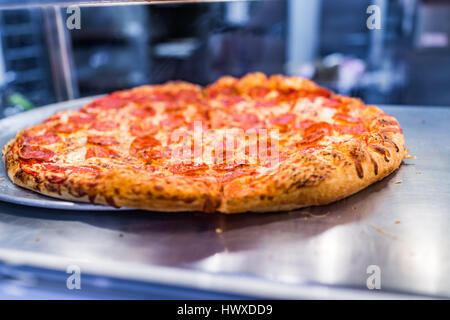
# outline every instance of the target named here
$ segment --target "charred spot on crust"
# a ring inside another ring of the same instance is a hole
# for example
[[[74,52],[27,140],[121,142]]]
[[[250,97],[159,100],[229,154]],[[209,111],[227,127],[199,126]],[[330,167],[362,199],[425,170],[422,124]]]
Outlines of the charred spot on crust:
[[[370,152],[369,155],[372,165],[373,163],[374,169],[374,174],[377,175],[378,175],[378,164],[374,158],[370,155]]]
[[[203,207],[203,211],[207,213],[212,213],[216,211],[216,210],[220,205],[220,200],[213,199],[212,197],[208,196],[205,199],[205,201]]]
[[[164,189],[164,187],[160,185],[156,184],[155,186],[154,184],[154,189],[157,191],[163,191]]]
[[[350,152],[351,157],[354,158],[361,160],[362,160],[366,157],[365,156],[364,152],[359,145],[355,145],[351,147]]]
[[[185,199],[184,198],[183,202],[188,203],[188,204],[194,202],[195,201],[195,197],[189,197]]]
[[[88,193],[81,187],[83,186],[77,186],[75,185],[74,187],[70,186],[69,188],[68,186],[68,193],[75,197],[79,198],[88,195]]]
[[[355,166],[356,172],[359,178],[362,179],[364,176],[364,172],[361,162],[365,159],[365,155],[364,151],[359,147],[361,146],[352,146],[350,150],[350,156],[352,159]]]
[[[333,167],[327,164],[321,163],[317,163],[309,168],[301,168],[305,170],[298,171],[295,177],[291,176],[296,180],[290,186],[298,189],[309,186],[315,185],[325,180],[333,170]],[[297,176],[298,173],[298,178]]]
[[[83,197],[87,195],[88,194],[80,185],[77,189],[77,192],[79,197]]]
[[[333,150],[328,156],[326,159],[331,162],[336,166],[345,165],[345,157],[342,153],[335,150]]]
[[[105,199],[107,203],[111,206],[116,207],[114,208],[119,208],[119,207],[115,202],[113,197],[107,196],[106,195]]]
[[[10,171],[9,170],[9,163],[8,158],[9,160],[9,153],[10,155],[9,150],[5,155],[4,159],[4,163],[6,172]]]
[[[88,185],[88,189],[90,189],[96,187],[98,183],[96,182],[88,182],[87,187]]]
[[[91,194],[87,196],[89,197],[88,198],[91,203],[95,203],[96,195],[97,194]]]
[[[387,162],[389,162],[390,161],[388,157],[390,155],[388,150],[385,148],[378,145],[375,145],[371,144],[370,147],[375,151],[380,154],[384,156],[384,160]]]
[[[47,183],[44,184],[44,185],[47,190],[54,193],[59,193],[57,194],[61,195],[61,188],[59,184]]]
[[[14,176],[16,178],[20,181],[23,182],[25,182],[25,177],[24,172],[20,169],[18,169]]]
[[[304,180],[300,180],[295,183],[295,187],[298,189],[299,189],[305,186],[308,180],[308,179]]]
[[[397,145],[394,141],[384,134],[383,133],[383,137],[384,141],[389,143],[394,146],[394,147],[396,150],[396,152],[399,152],[400,151],[398,146]]]
[[[131,187],[131,192],[136,195],[138,195],[142,192],[141,191],[139,187],[133,187],[132,189]],[[116,194],[120,194],[120,190],[119,189],[119,193]]]
[[[381,124],[385,126],[397,126],[398,124],[398,122],[394,120],[390,120],[382,119],[382,120]]]
[[[384,117],[378,118],[373,122],[371,128],[378,127],[384,128],[385,127],[394,126],[399,127],[399,125],[397,121],[391,117],[390,116],[388,120],[384,115]]]
[[[60,177],[55,175],[50,175],[46,177],[49,182],[52,183],[58,184],[63,183],[66,179],[65,177],[63,178]]]
[[[394,145],[396,149],[397,154],[400,150],[396,143],[393,141],[392,142]]]
[[[358,177],[362,179],[364,177],[364,173],[363,168],[360,161],[358,159],[354,159],[354,162],[356,170]]]

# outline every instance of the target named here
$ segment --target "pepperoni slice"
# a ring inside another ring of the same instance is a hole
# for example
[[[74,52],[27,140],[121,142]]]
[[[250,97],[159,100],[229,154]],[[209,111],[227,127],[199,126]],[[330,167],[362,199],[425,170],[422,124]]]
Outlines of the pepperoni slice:
[[[295,115],[290,113],[286,113],[281,115],[280,115],[270,120],[270,123],[280,125],[286,125],[295,120]]]
[[[327,135],[330,135],[332,132],[332,128],[330,124],[326,122],[318,122],[307,127],[304,132],[304,136],[302,141],[299,143],[304,144],[309,144],[320,140]]]
[[[118,125],[116,122],[108,121],[104,121],[100,122],[96,122],[91,125],[90,128],[98,131],[107,131],[115,129]]]
[[[161,150],[156,149],[152,149],[150,150],[144,150],[141,152],[140,153],[140,158],[145,161],[148,162],[150,162],[154,160],[158,160],[163,159],[168,157],[167,153]]]
[[[323,131],[316,131],[304,137],[300,144],[310,144],[318,141],[325,137],[325,135]]]
[[[104,136],[88,136],[87,141],[88,143],[93,144],[106,146],[111,145],[117,145],[118,143],[118,142],[114,137]]]
[[[88,115],[80,114],[82,115],[73,115],[69,117],[68,121],[72,123],[79,124],[88,124],[94,122],[96,119],[96,117]]]
[[[129,95],[124,95],[120,97],[125,101],[131,101],[140,104],[145,105],[151,102],[151,95],[147,92],[137,92],[132,93],[127,94]]]
[[[91,178],[96,177],[100,173],[100,169],[96,167],[90,166],[72,166],[62,167],[50,164],[43,164],[45,171],[44,175],[47,180],[53,183],[62,183],[67,180],[68,176],[71,174],[76,174],[74,175],[80,174],[86,177]],[[30,174],[33,172],[34,174],[38,174],[38,171],[30,171],[30,168],[27,168]]]
[[[339,101],[334,99],[324,98],[323,99],[322,106],[328,108],[338,108],[342,103]]]
[[[210,87],[208,90],[207,94],[209,98],[215,98],[219,96],[232,96],[237,95],[237,91],[236,88],[232,87]]]
[[[144,150],[136,151],[134,155],[137,159],[138,158],[147,163],[151,163],[153,161],[163,159],[167,157],[167,155],[164,151],[156,149],[146,149],[148,150]]]
[[[92,146],[86,151],[85,158],[86,160],[93,157],[107,158],[111,158],[119,156],[116,152],[106,147],[100,146]]]
[[[298,90],[297,92],[297,96],[300,97],[307,98],[311,100],[315,100],[316,98],[321,97],[326,99],[330,96],[332,92],[324,88],[320,87],[314,87],[316,88],[302,89]]]
[[[96,167],[90,166],[70,166],[66,168],[68,174],[73,174],[77,175],[79,174],[85,176],[93,178],[96,177],[100,174],[100,169]]]
[[[151,124],[141,122],[137,122],[130,125],[130,133],[134,136],[139,137],[143,137],[148,135],[152,135],[158,132],[158,128],[154,126]]]
[[[55,154],[54,152],[45,148],[37,146],[30,145],[26,145],[21,148],[19,152],[19,156],[23,159],[45,160],[48,160],[52,158]]]
[[[324,133],[324,135],[329,135],[332,133],[332,129],[331,125],[327,122],[317,122],[319,123],[315,123],[309,126],[305,129],[305,135],[307,136],[316,132],[320,131]]]
[[[41,145],[49,145],[60,142],[61,140],[57,134],[53,132],[49,131],[37,136],[28,136],[23,140],[27,143]]]
[[[149,136],[147,137],[139,137],[134,139],[131,145],[131,148],[134,150],[138,151],[144,149],[152,148],[161,145],[161,142],[157,139]]]
[[[250,124],[255,124],[260,122],[260,121],[257,115],[252,113],[245,113],[243,114],[235,114],[232,116],[233,120],[241,123]]]
[[[185,108],[186,106],[185,104],[178,102],[170,102],[165,105],[165,110],[169,112],[172,112],[180,110]]]
[[[85,156],[85,160],[89,159],[90,158],[95,157],[97,156],[96,151],[92,146],[91,148],[89,148],[86,152]]]
[[[241,97],[237,96],[229,96],[221,99],[222,104],[225,106],[229,107],[231,106],[239,103],[244,101],[246,100]]]
[[[166,154],[162,151],[155,148],[161,146],[161,142],[155,138],[148,136],[145,137],[138,137],[134,139],[130,146],[129,152],[133,156],[135,156],[144,160],[147,161],[157,160],[166,157]]]
[[[139,107],[141,108],[136,108],[132,110],[131,114],[137,117],[141,117],[142,118],[154,116],[156,113],[155,109],[151,107]]]
[[[34,164],[39,163],[34,160],[21,160],[20,162],[20,166],[21,170],[28,174],[32,175],[34,177],[38,177],[40,173],[39,172],[34,166]]]
[[[197,90],[189,89],[181,89],[176,95],[176,99],[179,100],[189,101],[189,102],[197,100],[198,96],[198,92]]]
[[[180,116],[177,116],[173,117],[169,117],[165,119],[160,122],[160,125],[169,129],[174,129],[179,127],[183,125],[184,123],[184,118]]]
[[[227,172],[237,169],[235,168],[240,168],[245,165],[241,163],[225,163],[225,162],[223,163],[214,165],[213,168],[213,170],[223,172]]]
[[[294,124],[294,128],[303,130],[315,123],[316,123],[315,121],[311,120],[306,120],[302,121],[298,123]]]
[[[65,169],[59,166],[52,164],[45,163],[47,164],[43,164],[43,166],[46,170],[50,171],[61,172],[65,171]]]
[[[288,90],[290,91],[279,92],[277,99],[277,101],[281,102],[288,101],[296,100],[298,98],[299,94],[299,92],[295,90]]]
[[[226,183],[231,181],[237,178],[248,175],[250,175],[255,171],[246,171],[238,169],[224,174],[219,178],[221,184],[222,183]]]
[[[98,108],[105,109],[120,109],[126,102],[125,100],[119,97],[109,96],[107,97],[98,99],[98,100],[93,102],[94,106]]]
[[[174,100],[174,96],[171,94],[167,92],[161,92],[159,93],[155,93],[150,96],[150,100],[153,101],[169,102]]]
[[[175,174],[181,174],[189,176],[193,176],[205,173],[205,171],[209,169],[209,165],[202,163],[203,164],[193,163],[188,164],[182,163],[181,164],[177,164],[170,167],[170,171]]]
[[[250,89],[249,94],[251,97],[256,99],[259,98],[264,98],[270,91],[270,89],[261,86],[257,86]]]
[[[50,164],[44,164],[45,172],[44,176],[49,182],[58,184],[63,183],[66,179],[67,181],[66,169],[62,167]]]
[[[278,105],[279,104],[275,101],[257,101],[255,105],[256,108],[268,108],[273,107]]]
[[[92,113],[96,113],[102,110],[115,109],[119,109],[127,103],[128,102],[124,99],[120,97],[114,96],[108,96],[106,97],[97,99],[92,102],[84,107],[80,110],[81,112]]]
[[[77,131],[82,128],[81,127],[78,123],[69,123],[71,122],[64,124],[60,123],[53,127],[53,130],[60,133],[65,133],[67,134],[72,133]]]
[[[318,95],[316,96],[328,97],[333,93],[329,90],[325,88],[321,87],[318,87],[312,91],[312,93]]]
[[[337,120],[349,123],[358,123],[362,122],[362,119],[358,117],[354,117],[344,113],[336,113],[332,118],[336,120]]]

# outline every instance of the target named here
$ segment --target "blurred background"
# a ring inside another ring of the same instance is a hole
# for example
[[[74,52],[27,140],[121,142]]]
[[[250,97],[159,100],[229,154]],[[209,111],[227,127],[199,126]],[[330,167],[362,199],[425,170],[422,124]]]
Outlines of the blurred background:
[[[252,71],[261,71],[269,74],[280,73],[307,77],[340,93],[360,97],[370,104],[431,105],[450,106],[450,1],[446,0],[313,0],[273,0],[86,7],[80,7],[80,29],[67,29],[66,22],[69,16],[64,7],[29,5],[40,1],[16,1],[0,0],[0,118],[50,103],[103,93],[149,83],[158,83],[178,79],[206,85],[226,73],[238,77]],[[376,5],[380,12],[379,29],[372,29],[367,26],[367,19],[374,13],[366,11],[370,5]]]

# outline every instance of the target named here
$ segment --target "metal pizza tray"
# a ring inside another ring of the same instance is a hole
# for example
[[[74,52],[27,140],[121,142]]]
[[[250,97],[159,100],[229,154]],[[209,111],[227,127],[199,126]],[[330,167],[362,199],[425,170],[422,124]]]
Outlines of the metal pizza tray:
[[[0,167],[0,177],[5,179],[0,180],[0,200],[23,205],[56,209],[77,210],[94,210],[98,211],[125,210],[131,210],[126,208],[117,209],[112,207],[106,206],[61,200],[45,196],[17,186],[11,182],[7,176],[3,163]],[[90,97],[54,104],[44,107],[39,108],[7,118],[0,121],[0,144],[1,148],[21,130],[39,123],[46,119],[58,111],[69,109],[78,109],[91,101],[96,97]]]
[[[227,215],[194,213],[119,212],[78,211],[29,207],[0,201],[0,261],[15,266],[30,266],[65,272],[68,265],[78,265],[83,273],[183,288],[181,292],[187,288],[234,293],[252,297],[279,298],[384,298],[416,295],[450,298],[450,143],[449,136],[450,108],[402,106],[380,106],[387,112],[397,117],[404,131],[407,146],[414,159],[406,159],[398,170],[383,180],[348,198],[327,206],[277,213]],[[380,289],[369,290],[367,286],[368,279],[377,269]],[[64,283],[60,283],[61,290],[67,290]]]

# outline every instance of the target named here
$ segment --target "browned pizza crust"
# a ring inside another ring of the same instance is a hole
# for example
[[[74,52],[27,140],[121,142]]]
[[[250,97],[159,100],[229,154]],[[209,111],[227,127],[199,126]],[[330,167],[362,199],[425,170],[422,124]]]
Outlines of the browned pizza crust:
[[[33,173],[23,170],[20,155],[25,133],[21,132],[3,148],[3,157],[8,176],[17,185],[56,198],[115,206],[167,212],[180,211],[194,211],[232,213],[255,211],[264,212],[290,210],[307,206],[327,204],[346,197],[387,176],[399,167],[405,155],[404,139],[400,126],[395,118],[384,113],[379,108],[371,107],[360,112],[372,112],[366,119],[364,125],[369,131],[364,134],[313,152],[306,152],[301,147],[276,167],[256,176],[246,175],[222,182],[209,174],[199,175],[185,175],[165,173],[165,169],[158,173],[136,169],[130,165],[109,165],[107,161],[98,161],[96,172],[87,174],[73,172],[62,183],[53,177],[49,178],[45,171]],[[291,77],[277,82],[278,90],[306,90],[316,93],[321,88],[310,81]],[[249,87],[267,80],[259,74],[253,77],[245,77],[239,82],[231,78],[221,79],[223,83],[234,85],[243,93]],[[359,100],[354,99],[350,101],[359,107]],[[270,86],[275,86],[272,82],[278,79],[270,78]],[[330,95],[342,100],[350,98]],[[217,119],[223,117],[219,109]]]

